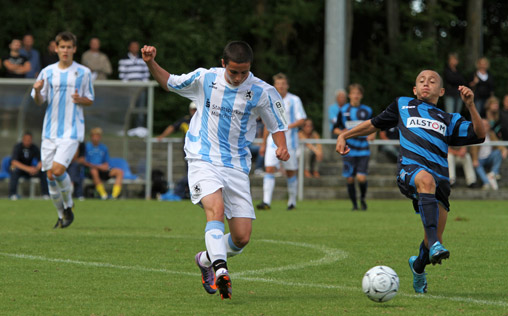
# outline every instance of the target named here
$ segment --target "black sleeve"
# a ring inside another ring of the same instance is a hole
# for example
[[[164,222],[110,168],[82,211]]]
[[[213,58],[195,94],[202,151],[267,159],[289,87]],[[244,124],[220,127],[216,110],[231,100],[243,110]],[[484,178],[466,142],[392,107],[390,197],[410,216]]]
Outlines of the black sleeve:
[[[464,117],[460,117],[457,121],[453,127],[453,132],[451,136],[448,141],[448,146],[462,146],[475,144],[479,144],[484,142],[485,138],[478,138],[474,130],[474,127],[471,121],[467,121]],[[460,116],[457,112],[455,115]]]
[[[18,143],[13,148],[11,159],[19,161],[21,159],[19,159],[21,152],[21,145],[22,144]]]
[[[398,97],[394,102],[389,105],[385,110],[371,120],[374,127],[384,130],[397,126],[399,120],[398,101]]]
[[[41,160],[41,153],[39,149],[36,145],[32,145],[32,153],[33,157],[35,157],[39,163]]]
[[[85,144],[84,142],[80,142],[78,148],[78,157],[84,157],[85,155]]]
[[[337,115],[336,121],[333,127],[334,130],[336,128],[343,129],[345,128],[342,122],[342,115],[340,109],[339,110],[339,111]]]

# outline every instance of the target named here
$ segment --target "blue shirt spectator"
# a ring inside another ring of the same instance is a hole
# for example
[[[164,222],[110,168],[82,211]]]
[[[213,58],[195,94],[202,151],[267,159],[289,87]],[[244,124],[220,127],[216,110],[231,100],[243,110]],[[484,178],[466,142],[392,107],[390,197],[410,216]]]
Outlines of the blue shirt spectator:
[[[26,34],[23,38],[22,42],[23,46],[19,51],[21,55],[25,56],[30,63],[31,67],[29,71],[25,75],[26,78],[36,78],[41,70],[41,61],[39,52],[33,48],[34,40],[33,36],[30,34]]]

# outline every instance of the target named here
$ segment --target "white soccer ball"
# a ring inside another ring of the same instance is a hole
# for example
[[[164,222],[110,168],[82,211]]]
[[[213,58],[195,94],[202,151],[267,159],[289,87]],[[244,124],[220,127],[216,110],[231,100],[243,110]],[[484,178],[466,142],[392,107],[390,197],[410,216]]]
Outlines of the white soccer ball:
[[[362,283],[363,292],[367,295],[368,298],[376,302],[384,302],[388,301],[394,297],[397,293],[399,288],[399,280],[398,276],[394,270],[389,267],[385,266],[375,266],[366,272],[363,278]]]

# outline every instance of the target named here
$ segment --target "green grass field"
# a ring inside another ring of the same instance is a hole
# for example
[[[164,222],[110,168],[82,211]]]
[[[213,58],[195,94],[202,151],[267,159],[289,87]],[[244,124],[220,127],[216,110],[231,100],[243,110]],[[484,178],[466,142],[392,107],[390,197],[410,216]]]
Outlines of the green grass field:
[[[201,209],[188,202],[165,202],[130,200],[77,202],[75,222],[67,229],[52,230],[57,217],[51,201],[0,201],[0,315],[338,315],[508,315],[507,266],[508,258],[507,245],[508,201],[453,201],[445,236],[445,244],[452,256],[440,266],[428,266],[429,293],[415,296],[412,286],[412,276],[407,264],[409,256],[416,254],[423,232],[420,219],[412,210],[410,200],[392,200],[370,201],[368,212],[351,212],[349,201],[307,201],[299,203],[296,211],[286,212],[284,202],[275,202],[271,211],[258,211],[251,242],[242,255],[233,258],[228,262],[233,284],[233,299],[221,301],[219,296],[206,294],[201,285],[199,272],[194,262],[194,255],[204,248],[205,219]],[[400,290],[396,297],[387,303],[373,303],[361,291],[361,282],[364,272],[376,265],[391,266],[400,276]]]

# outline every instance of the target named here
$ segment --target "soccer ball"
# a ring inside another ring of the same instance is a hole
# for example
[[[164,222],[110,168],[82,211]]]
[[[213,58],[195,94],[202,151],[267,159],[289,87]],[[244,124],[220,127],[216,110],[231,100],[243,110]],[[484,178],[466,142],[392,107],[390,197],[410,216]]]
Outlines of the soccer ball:
[[[399,288],[399,280],[398,276],[394,270],[389,267],[385,266],[375,266],[366,272],[363,278],[362,283],[363,292],[367,295],[368,298],[376,302],[384,302],[388,301],[394,297],[397,293]]]

